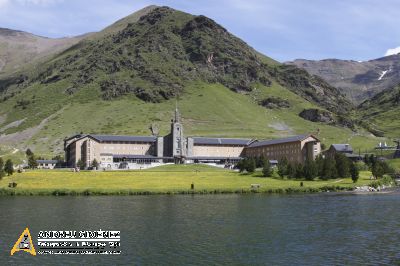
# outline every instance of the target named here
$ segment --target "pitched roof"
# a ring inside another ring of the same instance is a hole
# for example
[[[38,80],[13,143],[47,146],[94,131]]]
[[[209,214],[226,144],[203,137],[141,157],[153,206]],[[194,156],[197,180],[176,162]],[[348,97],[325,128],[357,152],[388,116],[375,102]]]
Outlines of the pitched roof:
[[[36,160],[37,163],[42,164],[57,164],[58,162],[58,160]]]
[[[129,159],[157,159],[170,158],[168,157],[159,157],[151,155],[139,155],[125,154],[127,155],[119,154],[115,154],[114,153],[113,158],[124,159],[124,158]]]
[[[80,138],[87,135],[80,134],[76,134],[74,135],[64,139],[64,141],[68,141],[73,139],[76,138]]]
[[[156,140],[157,138],[153,136],[128,136],[108,135],[89,135],[87,136],[91,137],[100,142],[110,141],[112,142],[116,141],[129,142],[156,142]]]
[[[220,157],[204,156],[195,156],[193,157],[187,157],[187,159],[192,160],[239,160],[243,158],[241,157]]]
[[[245,139],[225,138],[215,138],[197,137],[193,137],[194,144],[213,145],[237,145],[246,146],[253,140],[249,139]]]
[[[346,144],[332,144],[332,146],[336,151],[341,152],[353,152],[353,150],[351,146],[352,145]]]
[[[309,137],[312,137],[316,139],[314,136],[310,135],[297,135],[299,136],[294,136],[285,138],[269,140],[262,140],[254,142],[248,147],[257,147],[270,145],[286,143],[291,142],[301,141]]]

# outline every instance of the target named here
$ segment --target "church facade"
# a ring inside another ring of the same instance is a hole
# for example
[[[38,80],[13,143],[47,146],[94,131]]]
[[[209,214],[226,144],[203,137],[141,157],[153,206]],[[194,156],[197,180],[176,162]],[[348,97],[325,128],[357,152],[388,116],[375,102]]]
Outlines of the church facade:
[[[186,137],[178,108],[176,108],[174,117],[171,123],[171,129],[169,134],[165,136],[125,136],[85,134],[78,134],[64,140],[65,159],[69,167],[76,167],[80,164],[90,167],[95,159],[99,163],[99,167],[105,169],[139,169],[148,168],[168,163],[204,163],[222,166],[232,166],[245,157],[263,157],[273,161],[286,157],[289,161],[303,163],[308,159],[314,159],[321,151],[320,141],[312,135],[303,135],[277,140],[265,140],[228,138]]]

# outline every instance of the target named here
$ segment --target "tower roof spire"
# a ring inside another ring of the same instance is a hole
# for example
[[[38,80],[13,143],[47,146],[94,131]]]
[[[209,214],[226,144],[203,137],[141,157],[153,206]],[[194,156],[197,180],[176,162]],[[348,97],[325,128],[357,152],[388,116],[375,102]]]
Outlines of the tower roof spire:
[[[180,123],[180,115],[178,107],[178,100],[176,100],[175,116],[174,122],[179,123]]]

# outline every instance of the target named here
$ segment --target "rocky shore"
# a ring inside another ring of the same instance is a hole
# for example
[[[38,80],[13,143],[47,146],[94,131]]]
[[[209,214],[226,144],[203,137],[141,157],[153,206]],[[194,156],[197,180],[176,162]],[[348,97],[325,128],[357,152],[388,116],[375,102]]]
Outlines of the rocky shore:
[[[393,187],[390,185],[383,185],[376,187],[377,188],[371,186],[367,186],[355,187],[354,192],[382,192]]]

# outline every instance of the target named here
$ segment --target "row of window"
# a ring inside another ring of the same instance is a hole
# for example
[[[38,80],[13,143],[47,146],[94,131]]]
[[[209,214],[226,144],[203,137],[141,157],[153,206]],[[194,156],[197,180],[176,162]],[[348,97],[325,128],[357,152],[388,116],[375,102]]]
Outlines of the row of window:
[[[112,150],[116,149],[125,150],[145,150],[149,149],[149,147],[139,146],[127,146],[129,147],[124,146],[120,147],[108,146],[103,146],[103,150]]]

